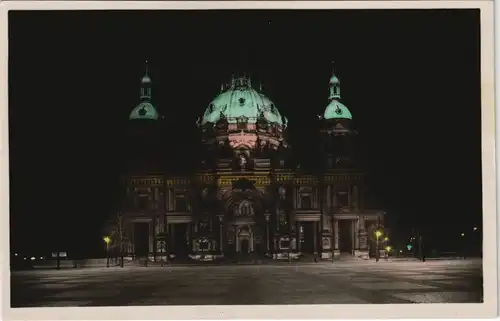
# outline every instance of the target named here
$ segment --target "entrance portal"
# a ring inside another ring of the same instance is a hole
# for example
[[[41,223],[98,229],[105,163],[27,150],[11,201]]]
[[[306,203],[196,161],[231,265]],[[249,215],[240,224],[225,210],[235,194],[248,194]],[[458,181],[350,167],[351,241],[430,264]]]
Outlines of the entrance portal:
[[[135,256],[142,257],[149,255],[149,230],[150,226],[149,223],[142,222],[134,223],[134,248]]]
[[[339,235],[339,250],[340,252],[349,253],[353,254],[354,246],[354,242],[353,225],[354,221],[352,220],[347,219],[343,219],[338,221],[338,225],[339,227],[338,231]]]
[[[300,223],[303,230],[303,237],[301,247],[301,252],[311,254],[315,253],[314,252],[314,246],[315,238],[314,240],[315,235],[314,230],[314,222],[305,221]]]
[[[190,252],[188,237],[189,223],[177,223],[171,225],[172,242],[170,251],[177,256],[182,257],[187,257]]]
[[[241,245],[240,252],[243,254],[248,254],[250,250],[249,245],[249,240],[246,238],[245,238],[241,240]]]

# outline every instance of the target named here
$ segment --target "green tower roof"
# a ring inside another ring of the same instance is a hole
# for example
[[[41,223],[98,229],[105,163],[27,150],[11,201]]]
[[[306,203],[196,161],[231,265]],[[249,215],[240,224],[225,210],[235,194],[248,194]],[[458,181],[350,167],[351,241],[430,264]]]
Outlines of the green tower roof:
[[[157,120],[159,116],[157,111],[155,107],[149,102],[142,102],[136,106],[132,111],[129,116],[129,120]]]
[[[331,119],[348,119],[352,120],[352,115],[348,108],[343,104],[340,102],[336,100],[332,100],[326,108],[324,114],[324,119],[328,120]]]

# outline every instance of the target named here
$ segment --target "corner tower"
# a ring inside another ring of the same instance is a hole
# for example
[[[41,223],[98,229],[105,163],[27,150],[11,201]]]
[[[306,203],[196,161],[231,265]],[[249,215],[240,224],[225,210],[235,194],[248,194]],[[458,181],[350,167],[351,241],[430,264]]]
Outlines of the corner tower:
[[[161,142],[163,128],[162,119],[152,101],[152,80],[149,73],[149,65],[147,60],[144,67],[144,73],[140,82],[139,103],[135,106],[129,114],[127,128],[127,135],[125,144],[125,148],[127,153],[127,159],[131,159],[128,168],[128,172],[138,173],[142,174],[161,171],[159,167],[162,163],[160,155],[162,148]]]
[[[356,134],[352,123],[353,117],[349,109],[341,102],[340,83],[339,79],[333,70],[332,75],[329,81],[329,102],[322,115],[318,115],[320,122],[321,142],[326,169],[343,168],[348,168],[354,166],[353,151],[353,139]]]

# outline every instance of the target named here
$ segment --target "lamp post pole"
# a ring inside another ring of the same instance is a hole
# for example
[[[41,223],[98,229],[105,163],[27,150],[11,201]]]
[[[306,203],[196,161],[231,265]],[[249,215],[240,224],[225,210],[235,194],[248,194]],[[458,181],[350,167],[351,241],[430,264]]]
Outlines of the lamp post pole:
[[[332,231],[331,236],[332,234],[331,243],[331,258],[333,264],[335,260],[335,250],[336,242],[335,225],[335,221],[333,213],[332,212],[331,219],[331,229]]]
[[[377,230],[375,233],[376,237],[376,262],[378,262],[380,257],[380,237],[382,236],[382,232],[381,232]]]
[[[388,252],[390,251],[390,247],[388,245],[388,240],[389,240],[387,236],[385,237],[384,238],[384,249],[385,257],[384,255],[385,260],[388,260]]]
[[[219,254],[222,255],[223,255],[223,241],[224,239],[223,234],[224,236],[223,230],[224,232],[223,225],[223,215],[218,215],[219,223]]]
[[[109,268],[109,259],[110,261],[109,252],[109,244],[111,240],[111,238],[107,236],[106,235],[103,239],[106,245],[106,267]]]

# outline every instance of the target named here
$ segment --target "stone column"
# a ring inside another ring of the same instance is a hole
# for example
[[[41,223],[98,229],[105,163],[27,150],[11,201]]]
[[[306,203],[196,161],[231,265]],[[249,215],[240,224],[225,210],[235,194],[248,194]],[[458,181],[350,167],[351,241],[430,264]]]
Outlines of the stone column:
[[[355,250],[357,249],[356,242],[357,239],[356,226],[357,221],[353,219],[352,221],[351,219],[351,239],[352,247],[351,251],[354,256],[355,254]]]
[[[351,184],[349,184],[348,187],[347,191],[348,199],[348,208],[351,213],[353,209],[352,202],[352,191]]]
[[[365,228],[365,218],[362,214],[359,218],[359,244],[358,248],[362,250],[366,250],[368,249],[368,245],[367,232]]]
[[[331,257],[332,261],[334,260],[335,248],[335,240],[336,236],[335,232],[336,232],[335,226],[336,220],[335,221],[333,214],[331,217],[331,241],[330,245],[331,251]]]
[[[331,208],[331,185],[328,185],[325,190],[325,195],[326,204],[326,208],[329,209]]]
[[[159,218],[157,217],[153,217],[153,257],[153,261],[156,262],[157,252],[158,249],[157,244],[157,237],[156,237],[159,231]]]
[[[147,256],[148,258],[154,254],[155,248],[155,230],[155,220],[153,217],[149,222],[149,239],[148,256]]]
[[[296,221],[296,250],[298,254],[301,250],[300,234],[300,221]]]
[[[339,224],[338,220],[334,220],[334,230],[335,230],[334,234],[335,236],[333,245],[335,250],[338,249],[339,245],[338,243],[339,239]]]
[[[358,250],[359,248],[359,229],[360,231],[359,224],[359,219],[357,219],[353,221],[354,238],[355,242],[355,249]]]
[[[174,224],[169,224],[170,236],[170,251],[175,253],[175,245],[174,228]]]
[[[317,254],[318,250],[317,242],[318,242],[318,235],[317,231],[318,227],[318,221],[314,221],[313,224],[313,251],[315,255]]]
[[[266,253],[267,255],[270,251],[270,238],[269,225],[269,221],[270,215],[271,214],[267,213],[265,215],[265,221],[266,219],[265,225],[266,233],[265,238],[266,236]]]
[[[252,228],[252,225],[249,225],[248,227],[250,235],[249,238],[249,245],[248,249],[249,253],[255,252],[254,251],[254,232]]]
[[[239,246],[238,242],[239,240],[238,233],[239,233],[237,225],[234,225],[235,234],[234,238],[235,236],[235,252],[238,253],[239,251]]]
[[[192,250],[192,240],[191,222],[188,222],[187,225],[186,232],[186,236],[188,247],[188,253],[186,254],[190,254]]]
[[[167,210],[169,211],[173,211],[174,209],[174,194],[172,188],[168,188],[168,201]]]
[[[218,216],[219,220],[219,248],[220,254],[223,254],[223,215],[220,215]]]

